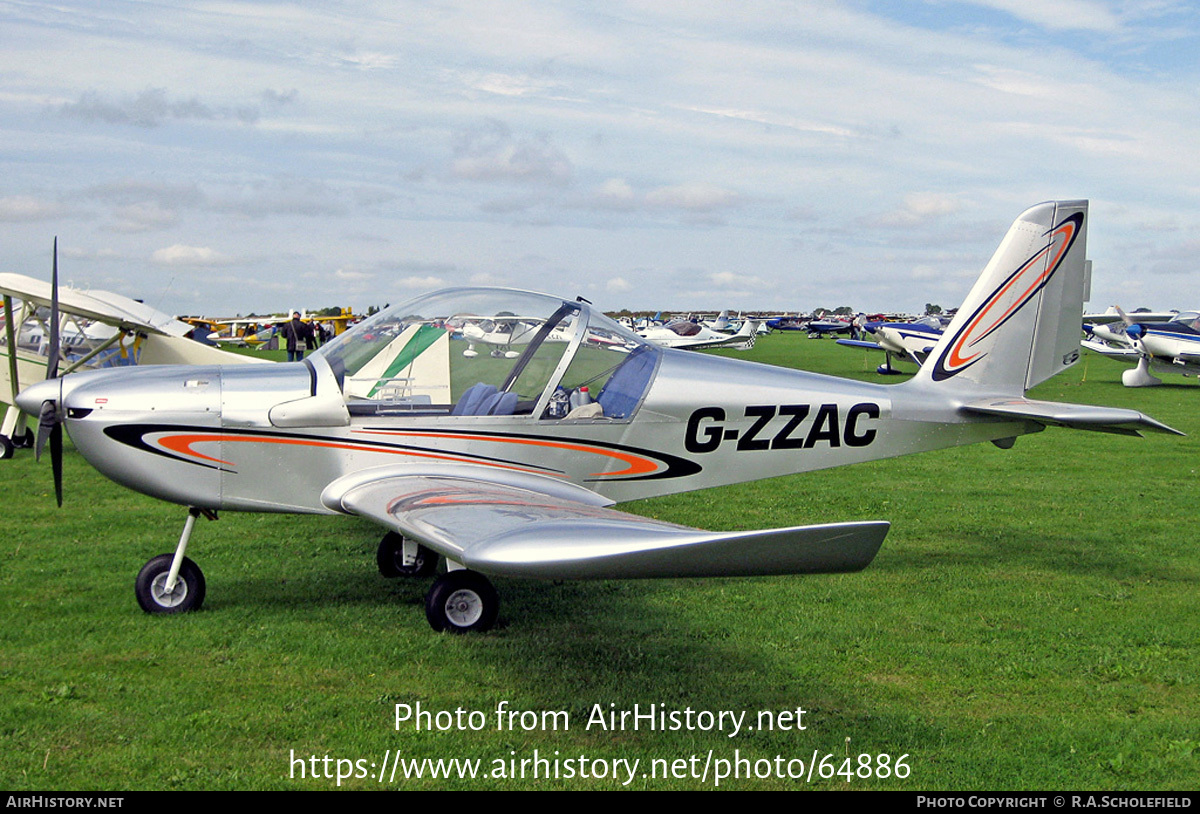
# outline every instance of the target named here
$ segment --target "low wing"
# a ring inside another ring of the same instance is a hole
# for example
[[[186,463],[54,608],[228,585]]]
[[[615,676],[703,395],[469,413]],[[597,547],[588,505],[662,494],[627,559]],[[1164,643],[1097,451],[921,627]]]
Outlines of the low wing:
[[[871,350],[884,351],[885,349],[877,343],[868,341],[848,339],[839,339],[835,341],[839,345],[869,349]]]
[[[928,346],[919,351],[913,350],[905,347],[902,355],[896,351],[892,351],[875,342],[849,339],[838,339],[836,344],[852,347],[856,347],[890,353],[913,362],[919,366],[923,364],[926,356],[931,352],[934,346]]]
[[[1154,431],[1181,435],[1185,434],[1134,410],[1108,407],[1033,400],[1018,398],[996,398],[964,403],[960,409],[966,412],[1008,418],[1025,418],[1042,424],[1130,435],[1141,435],[1141,431]]]
[[[416,540],[471,569],[506,576],[575,579],[662,577],[742,576],[859,571],[872,562],[890,526],[885,522],[846,523],[745,532],[710,533],[609,509],[603,499],[581,488],[530,475],[516,485],[476,476],[458,467],[449,474],[410,474],[391,469],[373,475],[356,475],[328,487],[322,501],[331,508],[367,517]]]
[[[1136,360],[1142,356],[1141,352],[1131,347],[1126,347],[1122,348],[1113,346],[1097,340],[1081,340],[1081,346],[1096,353],[1110,358]]]

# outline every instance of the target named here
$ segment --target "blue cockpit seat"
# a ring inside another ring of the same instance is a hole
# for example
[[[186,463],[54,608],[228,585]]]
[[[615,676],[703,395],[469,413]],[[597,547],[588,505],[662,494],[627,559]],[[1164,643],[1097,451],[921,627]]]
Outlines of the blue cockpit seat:
[[[477,383],[466,390],[454,407],[451,414],[456,416],[479,415],[486,415],[487,413],[483,411],[485,403],[499,395],[497,386],[484,383]]]
[[[596,399],[603,409],[605,417],[613,419],[623,419],[631,417],[643,397],[652,377],[659,355],[651,346],[643,345],[631,352],[628,357],[616,370],[606,383]]]
[[[499,391],[496,386],[483,383],[478,383],[467,389],[454,407],[451,414],[457,416],[508,415],[513,415],[518,402],[518,397],[516,393]]]

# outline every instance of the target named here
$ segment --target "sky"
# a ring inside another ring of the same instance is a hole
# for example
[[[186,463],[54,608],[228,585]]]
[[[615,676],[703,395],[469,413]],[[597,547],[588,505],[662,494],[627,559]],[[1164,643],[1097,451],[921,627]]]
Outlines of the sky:
[[[1026,0],[530,2],[436,0],[369,2],[27,2],[0,0],[0,270],[49,279],[52,239],[58,235],[62,282],[119,292],[172,314],[220,316],[339,305],[359,311],[454,285],[500,285],[588,299],[603,309],[804,311],[848,305],[857,311],[920,312],[926,303],[957,306],[1018,213],[1041,200],[1090,199],[1091,308],[1196,309],[1195,257],[1200,249],[1200,7],[1184,0]]]

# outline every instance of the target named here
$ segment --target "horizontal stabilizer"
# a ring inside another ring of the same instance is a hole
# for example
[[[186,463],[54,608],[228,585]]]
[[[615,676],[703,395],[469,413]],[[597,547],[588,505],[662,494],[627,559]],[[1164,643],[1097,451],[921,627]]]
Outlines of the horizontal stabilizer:
[[[365,516],[418,541],[473,570],[496,575],[564,579],[651,578],[836,573],[861,570],[874,559],[890,526],[887,522],[845,523],[744,532],[705,532],[581,502],[561,493],[549,494],[487,480],[431,474],[394,475],[358,483],[336,495],[341,510]]]
[[[998,399],[984,399],[964,404],[961,408],[965,412],[1009,418],[1024,418],[1044,424],[1080,429],[1140,436],[1142,431],[1162,432],[1180,435],[1185,434],[1137,411],[1119,408],[1022,399],[1002,398]]]

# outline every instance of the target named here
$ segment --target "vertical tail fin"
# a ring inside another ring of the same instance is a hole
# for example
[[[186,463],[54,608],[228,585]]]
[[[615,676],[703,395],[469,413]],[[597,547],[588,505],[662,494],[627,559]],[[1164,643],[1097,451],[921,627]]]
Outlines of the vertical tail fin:
[[[1083,300],[1088,294],[1090,263],[1086,261],[1087,201],[1062,201],[1039,204],[1023,212],[1013,224],[917,377],[938,382],[971,383],[995,392],[1018,395],[1078,361]]]

